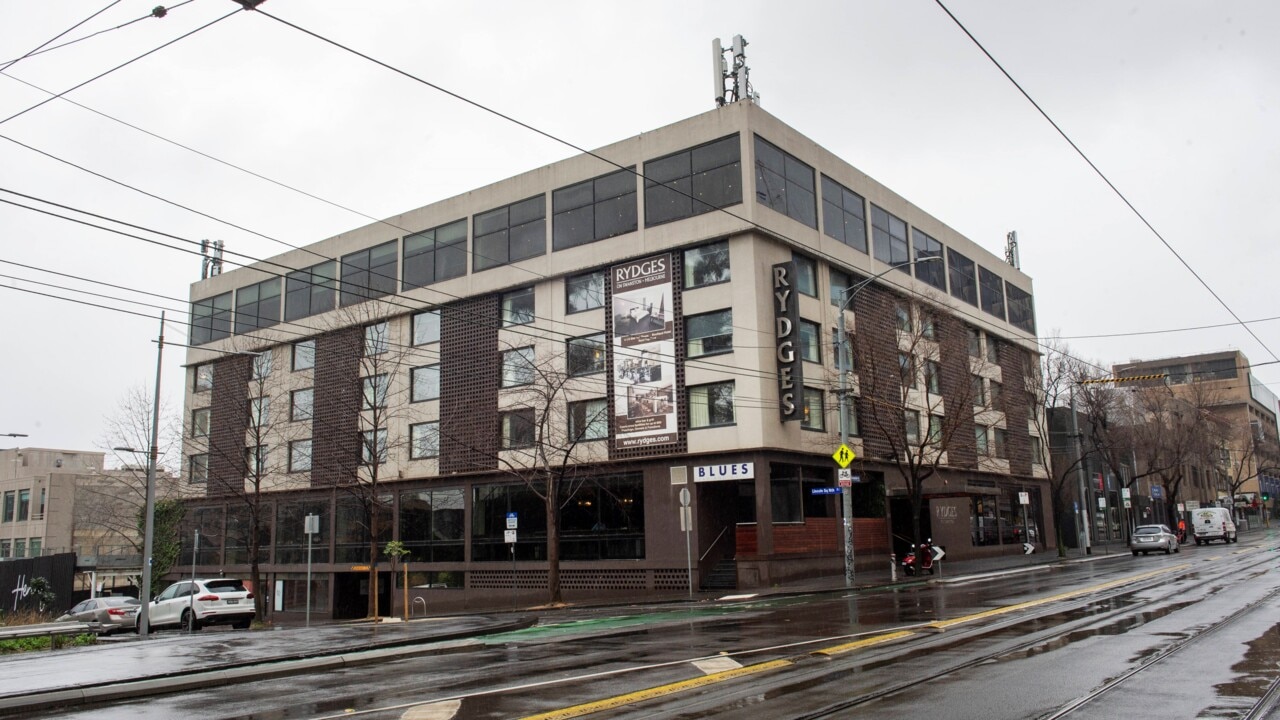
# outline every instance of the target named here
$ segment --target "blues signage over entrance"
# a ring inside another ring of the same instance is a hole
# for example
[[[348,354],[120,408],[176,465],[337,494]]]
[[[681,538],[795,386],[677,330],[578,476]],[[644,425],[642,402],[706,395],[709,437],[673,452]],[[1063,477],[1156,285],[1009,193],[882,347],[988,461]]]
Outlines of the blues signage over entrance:
[[[780,414],[782,422],[800,420],[803,413],[796,401],[797,388],[803,387],[802,359],[797,350],[799,335],[799,324],[798,301],[794,293],[793,280],[796,272],[794,261],[772,265],[772,283],[775,317],[775,336],[779,383]]]
[[[754,463],[750,462],[700,466],[693,466],[694,482],[700,482],[749,479],[754,479]]]

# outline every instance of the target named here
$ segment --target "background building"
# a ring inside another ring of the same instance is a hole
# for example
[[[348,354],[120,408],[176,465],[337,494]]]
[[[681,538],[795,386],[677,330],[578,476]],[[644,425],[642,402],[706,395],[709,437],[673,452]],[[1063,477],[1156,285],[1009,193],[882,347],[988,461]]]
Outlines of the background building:
[[[922,526],[956,558],[1017,551],[1052,537],[1033,417],[1041,404],[1026,382],[1037,363],[1031,279],[746,100],[193,284],[183,490],[190,495],[188,539],[200,530],[199,564],[207,572],[246,573],[255,550],[277,611],[303,611],[308,541],[303,518],[318,515],[320,532],[313,536],[315,610],[341,617],[363,615],[377,567],[381,612],[392,609],[390,564],[373,549],[396,537],[408,546],[411,593],[433,608],[496,605],[545,596],[557,548],[565,596],[685,589],[690,558],[694,583],[753,587],[842,570],[843,558],[835,463],[843,421],[855,453],[853,494],[858,564],[881,565],[912,536],[912,496],[922,498]],[[848,360],[849,414],[838,416],[840,347]],[[680,499],[687,489],[691,508],[687,554]],[[546,488],[559,523],[547,524]],[[844,311],[847,339],[836,332]]]

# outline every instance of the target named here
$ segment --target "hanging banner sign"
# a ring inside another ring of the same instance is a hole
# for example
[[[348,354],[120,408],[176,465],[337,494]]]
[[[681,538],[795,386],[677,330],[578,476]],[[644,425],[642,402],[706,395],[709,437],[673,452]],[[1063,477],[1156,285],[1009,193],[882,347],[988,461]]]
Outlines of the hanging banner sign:
[[[772,265],[771,272],[775,326],[775,342],[778,367],[780,414],[782,422],[801,420],[803,415],[799,400],[803,386],[803,364],[800,352],[799,303],[794,287],[796,268],[794,261]]]
[[[660,255],[611,267],[613,327],[612,343],[614,378],[615,447],[620,449],[677,443],[677,399],[675,395],[675,350],[674,321],[671,315],[673,291],[672,260],[671,255]]]

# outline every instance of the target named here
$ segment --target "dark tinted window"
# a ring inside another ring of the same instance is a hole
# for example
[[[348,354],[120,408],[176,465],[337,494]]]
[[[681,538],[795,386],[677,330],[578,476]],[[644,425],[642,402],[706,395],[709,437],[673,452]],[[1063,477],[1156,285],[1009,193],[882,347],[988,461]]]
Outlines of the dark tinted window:
[[[229,337],[232,324],[232,293],[228,292],[220,295],[193,302],[191,306],[191,345],[198,345]]]
[[[206,589],[212,591],[241,592],[245,591],[245,587],[242,581],[238,579],[217,579],[204,582]]]
[[[823,229],[825,234],[864,253],[867,253],[864,198],[823,175],[822,180],[823,214]]]
[[[1003,282],[998,274],[979,266],[979,279],[981,290],[981,309],[1002,319],[1005,319],[1005,309],[1003,289]]]
[[[907,233],[907,226],[904,221],[873,204],[871,208],[872,216],[874,257],[882,262],[891,265],[904,272],[910,273]]]
[[[1010,283],[1006,283],[1006,287],[1008,306],[1008,319],[1009,323],[1020,329],[1033,334],[1035,333],[1035,326],[1034,309],[1031,295]]]
[[[739,138],[737,134],[645,163],[645,211],[646,227],[705,213],[715,209],[740,203],[742,199]]]
[[[235,333],[239,334],[249,332],[255,329],[269,327],[279,323],[281,315],[281,279],[277,277],[266,280],[256,284],[241,288],[236,293]]]
[[[944,292],[947,290],[945,260],[918,262],[923,259],[932,257],[943,258],[944,249],[941,243],[917,228],[912,228],[912,234],[914,243],[916,264],[914,266],[916,278]]]
[[[758,202],[813,228],[817,229],[816,208],[816,195],[813,168],[757,135],[755,139],[756,169],[756,193]]]
[[[394,293],[396,288],[397,272],[397,241],[393,240],[386,243],[342,257],[341,278],[341,304],[345,306]]]
[[[601,269],[587,273],[566,278],[566,313],[573,313],[602,307],[604,303],[605,283],[605,273]]]
[[[330,261],[287,274],[284,319],[289,321],[329,311],[335,307],[337,281],[336,277],[336,262]]]
[[[406,290],[465,275],[467,266],[466,249],[466,223],[464,219],[404,237],[404,273],[402,287]]]
[[[637,226],[637,212],[634,168],[629,168],[553,191],[552,197],[553,213],[553,249],[559,250],[592,242],[636,230]]]
[[[957,252],[952,248],[947,248],[951,295],[976,307],[978,303],[977,290],[976,267],[974,262],[965,256]]]
[[[545,254],[545,195],[539,196],[480,214],[473,217],[473,270],[478,271]]]

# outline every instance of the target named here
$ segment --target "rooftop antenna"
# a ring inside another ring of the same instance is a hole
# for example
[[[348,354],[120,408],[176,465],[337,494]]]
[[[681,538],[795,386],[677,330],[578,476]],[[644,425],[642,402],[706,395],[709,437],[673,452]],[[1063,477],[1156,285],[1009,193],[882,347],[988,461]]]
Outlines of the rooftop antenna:
[[[741,35],[734,35],[730,50],[732,62],[726,62],[725,52],[718,37],[712,41],[713,89],[717,107],[744,99],[759,103],[759,94],[754,92],[749,80],[749,69],[746,64],[745,48],[748,43]]]
[[[1011,231],[1007,233],[1006,239],[1005,258],[1007,263],[1016,269],[1020,269],[1020,261],[1018,248],[1017,231]]]
[[[201,243],[202,264],[201,277],[202,281],[222,273],[224,241],[220,240],[212,240],[203,239]]]

